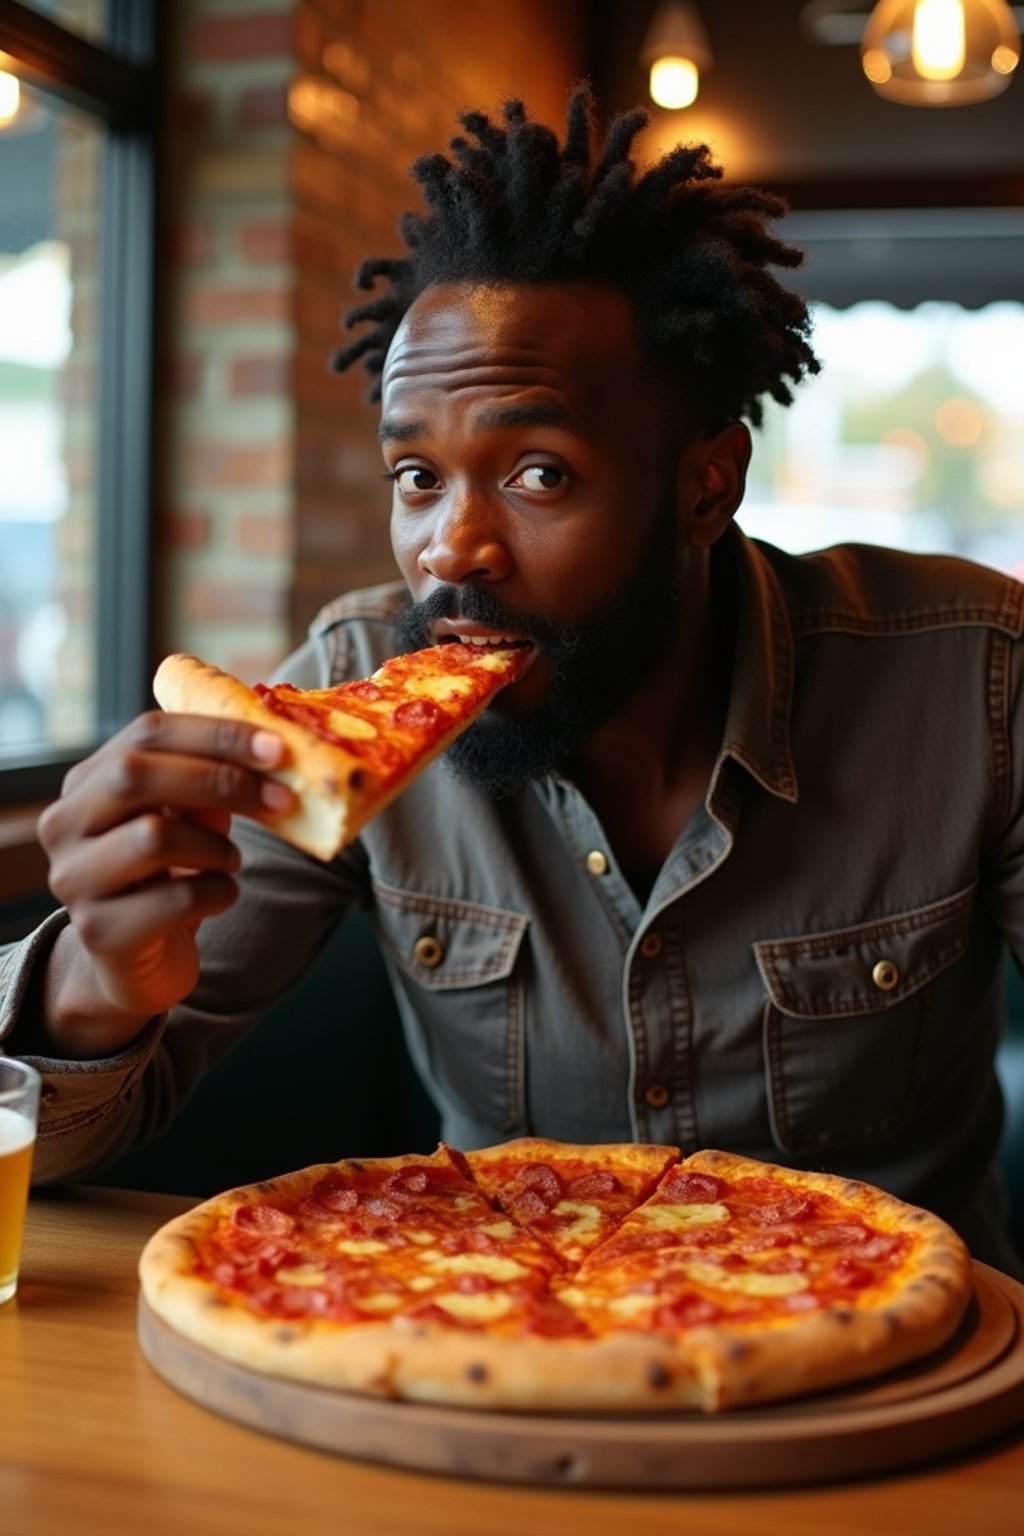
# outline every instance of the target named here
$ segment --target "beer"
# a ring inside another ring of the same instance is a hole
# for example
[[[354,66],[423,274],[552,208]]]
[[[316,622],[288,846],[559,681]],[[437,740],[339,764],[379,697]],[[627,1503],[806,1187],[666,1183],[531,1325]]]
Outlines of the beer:
[[[35,1129],[33,1121],[12,1109],[0,1106],[0,1303],[9,1299],[15,1292],[33,1152]]]

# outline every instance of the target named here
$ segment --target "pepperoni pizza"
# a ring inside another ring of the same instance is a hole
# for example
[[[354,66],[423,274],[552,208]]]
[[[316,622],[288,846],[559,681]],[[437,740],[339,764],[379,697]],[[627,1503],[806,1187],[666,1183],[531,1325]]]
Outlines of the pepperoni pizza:
[[[957,1235],[937,1217],[865,1184],[819,1173],[798,1172],[714,1150],[680,1159],[675,1148],[629,1145],[579,1146],[529,1138],[465,1155],[442,1144],[434,1154],[325,1164],[220,1195],[171,1221],[150,1239],[139,1264],[147,1304],[174,1329],[220,1356],[268,1373],[353,1392],[474,1407],[601,1411],[717,1410],[815,1392],[884,1372],[935,1351],[955,1334],[972,1294],[970,1257]]]

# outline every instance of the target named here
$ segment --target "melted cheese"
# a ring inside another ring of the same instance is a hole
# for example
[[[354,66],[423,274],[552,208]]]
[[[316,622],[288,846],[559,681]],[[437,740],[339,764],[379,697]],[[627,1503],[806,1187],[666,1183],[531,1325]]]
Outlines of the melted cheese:
[[[436,1240],[436,1234],[424,1229],[412,1229],[405,1234],[409,1240],[418,1245],[428,1245],[432,1243]]]
[[[329,729],[338,735],[353,740],[364,740],[376,737],[379,733],[373,724],[361,718],[339,709],[335,709],[330,712],[328,723]]]
[[[359,1310],[374,1313],[384,1313],[396,1310],[401,1304],[401,1298],[396,1293],[383,1292],[375,1295],[356,1298],[355,1303]]]
[[[753,1296],[786,1296],[808,1289],[809,1282],[806,1276],[794,1273],[777,1274],[730,1272],[716,1266],[696,1261],[686,1265],[686,1274],[696,1282],[718,1290]]]
[[[361,1239],[341,1239],[336,1246],[338,1251],[355,1255],[379,1254],[388,1251],[388,1244],[378,1239],[371,1238]]]
[[[516,1231],[512,1223],[507,1220],[503,1220],[481,1226],[481,1230],[486,1234],[496,1238],[504,1239],[512,1237]]]
[[[607,1302],[608,1310],[621,1317],[631,1319],[643,1314],[665,1299],[660,1296],[635,1292],[631,1292],[613,1297]]]
[[[447,1273],[460,1274],[479,1274],[500,1282],[510,1281],[530,1274],[529,1269],[515,1260],[506,1257],[481,1253],[465,1253],[452,1255],[439,1254],[431,1263],[431,1268]]]
[[[511,1301],[505,1293],[492,1291],[472,1294],[452,1293],[444,1293],[435,1298],[436,1304],[456,1318],[470,1321],[485,1322],[493,1321],[507,1314],[511,1307]]]
[[[730,1214],[727,1207],[721,1204],[674,1204],[666,1203],[644,1207],[636,1215],[649,1225],[669,1230],[717,1224],[727,1221]]]
[[[289,1286],[308,1287],[315,1287],[323,1284],[327,1278],[326,1273],[313,1264],[303,1264],[289,1267],[283,1267],[276,1272],[274,1278],[278,1283]]]
[[[600,1225],[601,1211],[595,1204],[565,1199],[554,1205],[552,1214],[559,1216],[571,1215],[573,1219],[571,1223],[562,1228],[559,1235],[567,1241],[581,1240],[595,1232]]]
[[[455,674],[445,674],[435,677],[425,674],[417,676],[415,683],[415,695],[443,701],[453,696],[471,694],[476,690],[472,679]]]

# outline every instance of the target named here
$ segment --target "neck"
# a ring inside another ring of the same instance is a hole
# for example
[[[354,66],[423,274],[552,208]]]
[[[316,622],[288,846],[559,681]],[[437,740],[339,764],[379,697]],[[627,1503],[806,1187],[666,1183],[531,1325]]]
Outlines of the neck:
[[[710,553],[702,551],[692,554],[680,606],[680,623],[668,649],[623,710],[589,741],[571,767],[571,775],[599,815],[622,867],[638,887],[649,882],[707,790],[724,731],[731,675],[733,608],[725,579],[715,581],[713,602]]]

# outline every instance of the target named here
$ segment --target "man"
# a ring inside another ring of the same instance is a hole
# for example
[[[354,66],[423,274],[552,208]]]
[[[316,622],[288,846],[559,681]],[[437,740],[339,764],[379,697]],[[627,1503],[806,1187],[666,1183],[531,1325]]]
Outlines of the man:
[[[815,368],[805,307],[767,269],[799,260],[765,226],[782,209],[763,193],[721,185],[704,149],[680,148],[642,177],[627,158],[643,114],[619,119],[595,155],[588,91],[573,94],[565,145],[510,103],[503,127],[469,113],[452,153],[417,162],[429,212],[405,219],[406,257],[365,263],[358,281],[390,286],[347,318],[371,328],[337,358],[342,369],[361,356],[376,381],[400,584],[346,597],[322,613],[281,676],[304,687],[365,675],[398,648],[528,636],[538,653],[526,675],[331,866],[317,864],[238,814],[287,806],[289,792],[264,776],[283,752],[274,735],[191,717],[143,716],[73,771],[39,828],[64,910],[7,959],[6,1050],[39,1059],[53,1090],[38,1145],[40,1177],[86,1172],[159,1129],[190,1082],[303,973],[353,901],[369,906],[391,966],[413,1056],[442,1109],[445,1137],[467,1148],[518,1134],[711,1146],[865,1178],[946,1215],[983,1259],[1014,1269],[994,1163],[1002,1112],[992,1063],[1000,1030],[1003,950],[1024,940],[1024,846],[1020,694],[1024,587],[964,563],[854,547],[799,559],[746,540],[733,525],[763,395],[788,402],[790,385]]]

